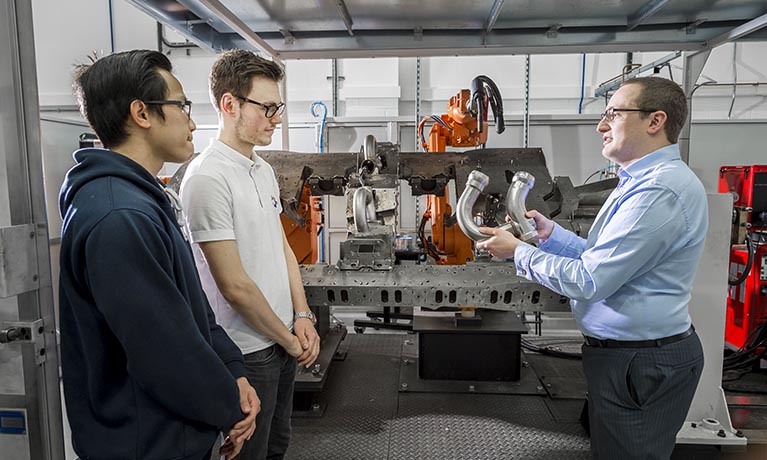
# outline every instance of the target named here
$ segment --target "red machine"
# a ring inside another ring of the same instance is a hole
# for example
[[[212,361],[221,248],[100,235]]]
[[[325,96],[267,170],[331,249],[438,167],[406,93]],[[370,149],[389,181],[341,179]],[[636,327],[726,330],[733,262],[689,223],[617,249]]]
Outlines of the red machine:
[[[761,335],[759,329],[767,323],[767,165],[756,165],[752,166],[722,166],[720,172],[718,191],[722,193],[732,192],[734,201],[733,217],[732,246],[730,257],[730,285],[727,307],[725,342],[732,349],[744,349]]]

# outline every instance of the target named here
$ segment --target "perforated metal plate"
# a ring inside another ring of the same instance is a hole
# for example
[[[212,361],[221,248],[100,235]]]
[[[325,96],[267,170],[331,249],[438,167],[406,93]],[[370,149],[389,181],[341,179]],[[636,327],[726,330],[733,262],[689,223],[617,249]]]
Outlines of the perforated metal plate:
[[[426,394],[403,394],[400,399],[399,415],[393,425],[389,459],[513,459],[517,458],[544,459],[590,459],[589,443],[579,425],[574,423],[561,424],[553,420],[542,397],[510,395]]]

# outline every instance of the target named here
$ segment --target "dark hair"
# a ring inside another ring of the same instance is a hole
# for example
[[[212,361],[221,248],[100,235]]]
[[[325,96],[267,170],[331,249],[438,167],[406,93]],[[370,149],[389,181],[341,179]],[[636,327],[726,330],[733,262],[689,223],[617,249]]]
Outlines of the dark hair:
[[[112,54],[95,60],[90,64],[77,65],[75,69],[74,90],[81,112],[106,148],[122,144],[127,138],[126,121],[129,115],[131,103],[135,100],[149,101],[154,100],[165,100],[168,90],[167,84],[158,70],[172,71],[172,64],[166,56],[158,51],[146,50],[133,50]],[[158,105],[148,105],[148,110],[155,112],[164,119],[162,107]]]
[[[635,101],[638,108],[665,111],[667,118],[664,129],[667,138],[672,144],[677,143],[680,132],[687,118],[688,108],[686,96],[680,86],[671,80],[660,77],[640,77],[625,81],[622,86],[633,85],[639,85],[641,90]],[[641,113],[642,118],[647,118],[649,114]]]
[[[212,66],[209,79],[210,95],[213,106],[218,111],[221,97],[227,92],[237,96],[246,96],[251,91],[252,77],[263,77],[278,83],[283,77],[284,71],[277,63],[263,58],[250,51],[244,50],[232,50],[223,53]]]

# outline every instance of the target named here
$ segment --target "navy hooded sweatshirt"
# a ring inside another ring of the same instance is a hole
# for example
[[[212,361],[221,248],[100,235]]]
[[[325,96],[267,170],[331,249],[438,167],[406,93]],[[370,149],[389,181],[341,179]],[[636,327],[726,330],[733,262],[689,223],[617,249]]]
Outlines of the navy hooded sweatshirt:
[[[211,448],[219,431],[227,431],[244,416],[240,411],[239,392],[235,379],[245,374],[241,352],[217,323],[202,289],[191,250],[177,224],[175,213],[160,184],[146,169],[125,156],[105,149],[83,149],[73,154],[77,164],[68,172],[58,199],[63,222],[60,259],[60,323],[64,395],[73,436],[74,451],[83,459],[129,459],[156,460],[201,458]]]

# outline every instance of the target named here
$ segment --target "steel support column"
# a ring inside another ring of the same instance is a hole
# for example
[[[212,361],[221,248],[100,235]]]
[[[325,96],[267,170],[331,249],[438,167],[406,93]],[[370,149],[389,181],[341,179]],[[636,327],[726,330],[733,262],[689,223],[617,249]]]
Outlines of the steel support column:
[[[710,54],[711,50],[704,51],[690,54],[686,53],[683,54],[684,62],[684,74],[683,89],[687,98],[688,112],[687,119],[680,134],[678,142],[680,150],[681,157],[684,162],[689,164],[690,136],[692,116],[691,103],[693,89],[701,73]]]
[[[39,120],[39,105],[31,1],[0,0],[0,81],[6,82],[0,87],[0,99],[4,101],[0,108],[0,158],[3,171],[0,176],[0,226],[5,229],[0,244],[4,253],[18,249],[21,245],[30,263],[24,265],[21,271],[8,276],[27,280],[20,285],[3,276],[0,283],[8,287],[23,286],[17,289],[4,289],[8,298],[0,299],[0,330],[9,330],[21,324],[29,325],[29,334],[16,342],[0,343],[0,409],[3,413],[4,428],[9,428],[6,422],[19,415],[12,427],[23,426],[23,431],[5,430],[0,435],[0,454],[4,460],[64,460],[64,450],[55,320],[50,267],[48,226],[46,216]],[[18,228],[25,228],[24,241],[11,237]]]
[[[282,97],[283,101],[285,104],[285,108],[281,116],[282,120],[281,129],[282,146],[282,150],[289,150],[290,147],[289,142],[289,114],[287,90],[287,72],[284,72],[283,78],[280,82],[280,90]],[[284,64],[282,68],[285,68]]]
[[[531,83],[530,74],[530,56],[528,53],[525,60],[525,93],[524,102],[523,125],[523,147],[525,148],[529,147],[529,139],[530,117],[529,107],[530,103],[530,87]]]

